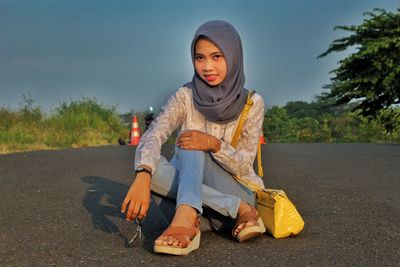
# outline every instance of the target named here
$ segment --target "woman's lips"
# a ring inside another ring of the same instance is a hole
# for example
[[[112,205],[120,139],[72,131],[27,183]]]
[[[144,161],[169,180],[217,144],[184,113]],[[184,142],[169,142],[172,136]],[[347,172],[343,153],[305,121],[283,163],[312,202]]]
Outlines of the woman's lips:
[[[217,79],[217,75],[205,75],[206,80],[209,82],[215,81]]]

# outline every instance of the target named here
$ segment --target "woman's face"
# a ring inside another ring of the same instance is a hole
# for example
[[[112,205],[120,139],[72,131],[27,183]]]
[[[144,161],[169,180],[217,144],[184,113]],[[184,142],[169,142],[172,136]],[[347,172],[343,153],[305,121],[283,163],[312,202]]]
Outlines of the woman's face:
[[[225,78],[227,73],[227,66],[226,61],[222,53],[219,48],[210,41],[206,39],[199,39],[196,43],[195,48],[194,63],[196,71],[201,78],[211,86],[216,86],[220,84]]]

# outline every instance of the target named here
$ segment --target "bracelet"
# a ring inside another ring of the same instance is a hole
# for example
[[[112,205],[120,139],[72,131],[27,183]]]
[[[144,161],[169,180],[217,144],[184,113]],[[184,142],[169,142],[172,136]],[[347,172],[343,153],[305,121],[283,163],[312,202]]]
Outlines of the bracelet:
[[[152,176],[152,172],[148,169],[144,167],[139,166],[135,171],[135,173],[136,175],[141,172],[145,172],[149,174],[150,174],[150,178]]]

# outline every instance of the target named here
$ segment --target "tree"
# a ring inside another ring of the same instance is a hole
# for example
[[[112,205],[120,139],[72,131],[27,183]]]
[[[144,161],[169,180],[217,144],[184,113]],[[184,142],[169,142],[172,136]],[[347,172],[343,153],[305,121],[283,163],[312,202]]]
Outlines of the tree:
[[[289,116],[289,117],[296,118],[310,117],[315,118],[317,117],[319,113],[315,104],[314,102],[310,103],[303,101],[290,101],[286,103],[285,107]]]
[[[332,90],[328,93],[323,93],[322,97],[335,99],[336,105],[357,101],[354,110],[360,110],[362,116],[375,118],[379,115],[379,111],[384,110],[395,104],[400,104],[400,8],[395,13],[387,12],[383,9],[374,9],[373,12],[366,12],[363,16],[368,16],[361,25],[343,26],[336,26],[334,30],[338,29],[353,32],[350,36],[334,40],[327,51],[317,57],[321,58],[333,52],[343,51],[351,47],[356,48],[357,52],[349,55],[347,58],[339,61],[340,66],[337,69],[330,71],[336,75],[331,79],[331,83],[323,87]]]

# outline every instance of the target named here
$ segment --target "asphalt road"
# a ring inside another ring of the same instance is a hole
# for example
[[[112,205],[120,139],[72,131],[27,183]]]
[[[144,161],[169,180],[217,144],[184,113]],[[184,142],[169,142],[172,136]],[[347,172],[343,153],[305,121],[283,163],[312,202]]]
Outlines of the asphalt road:
[[[400,145],[360,144],[270,144],[263,147],[264,155],[263,160],[266,186],[272,188],[283,188],[298,208],[306,223],[304,231],[297,237],[276,240],[268,235],[240,245],[227,234],[218,234],[214,232],[203,232],[200,249],[187,256],[181,257],[153,254],[152,243],[166,225],[159,218],[159,211],[153,206],[144,227],[144,237],[129,248],[124,247],[136,227],[124,221],[119,211],[121,202],[133,178],[134,147],[118,146],[9,154],[0,156],[0,266],[226,266],[400,266]],[[170,157],[172,152],[172,146],[166,146],[163,153]]]

